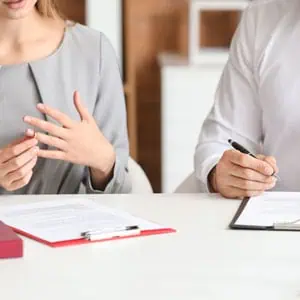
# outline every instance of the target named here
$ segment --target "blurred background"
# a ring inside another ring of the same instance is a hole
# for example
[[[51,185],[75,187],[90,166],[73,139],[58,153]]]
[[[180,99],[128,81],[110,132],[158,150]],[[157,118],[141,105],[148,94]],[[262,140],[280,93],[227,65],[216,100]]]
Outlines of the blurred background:
[[[247,4],[247,0],[122,0],[56,0],[63,12],[68,18],[104,32],[113,44],[120,62],[126,98],[131,155],[142,167],[149,178],[155,192],[173,192],[180,183],[192,172],[194,151],[203,121],[213,103],[214,94],[228,56],[228,49],[244,8]]]

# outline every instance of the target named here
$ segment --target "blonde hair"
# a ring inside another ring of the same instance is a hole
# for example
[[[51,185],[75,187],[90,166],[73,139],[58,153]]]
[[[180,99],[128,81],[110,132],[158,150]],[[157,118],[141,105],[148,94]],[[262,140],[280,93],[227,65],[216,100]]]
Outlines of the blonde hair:
[[[51,18],[58,18],[65,19],[63,15],[59,9],[58,5],[56,0],[38,0],[36,6],[37,9],[39,13],[43,16]]]

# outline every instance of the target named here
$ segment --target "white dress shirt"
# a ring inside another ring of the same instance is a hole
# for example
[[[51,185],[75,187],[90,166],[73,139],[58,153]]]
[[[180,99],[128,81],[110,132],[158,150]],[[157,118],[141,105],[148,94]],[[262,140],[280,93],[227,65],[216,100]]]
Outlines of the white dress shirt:
[[[279,171],[280,180],[274,190],[300,191],[300,49],[300,0],[258,0],[251,3],[244,13],[242,20],[232,42],[229,59],[225,68],[219,84],[213,108],[204,123],[195,154],[195,169],[197,178],[207,187],[207,178],[209,173],[219,160],[224,151],[231,148],[226,141],[230,138],[238,142],[256,154],[260,153],[274,156],[277,160]]]

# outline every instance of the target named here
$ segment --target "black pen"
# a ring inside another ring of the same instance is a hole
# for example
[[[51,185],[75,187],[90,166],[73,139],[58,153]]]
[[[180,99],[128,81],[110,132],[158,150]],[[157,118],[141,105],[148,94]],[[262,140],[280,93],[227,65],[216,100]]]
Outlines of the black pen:
[[[237,150],[242,153],[245,154],[246,154],[252,157],[257,159],[258,158],[244,147],[238,143],[230,139],[228,141],[231,146],[236,150]],[[273,176],[278,179],[280,179],[278,175],[275,174],[275,172],[270,176]]]
[[[245,154],[247,154],[253,157],[254,158],[258,158],[249,151],[241,145],[234,141],[230,139],[228,141],[231,146],[236,150],[237,150],[242,153]]]

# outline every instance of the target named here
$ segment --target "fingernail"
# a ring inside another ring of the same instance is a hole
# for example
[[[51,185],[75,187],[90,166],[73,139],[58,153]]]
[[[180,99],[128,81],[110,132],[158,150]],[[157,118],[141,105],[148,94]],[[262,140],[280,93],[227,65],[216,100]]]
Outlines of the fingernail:
[[[273,172],[273,170],[271,168],[267,167],[265,167],[264,171],[266,171],[264,172],[270,176],[272,176]]]
[[[276,183],[277,182],[272,182],[270,185],[271,188],[275,187]]]
[[[275,174],[271,175],[272,182],[276,182],[277,180],[277,178],[273,175]]]
[[[27,129],[26,132],[26,134],[30,136],[34,136],[35,134],[35,132],[31,129]]]
[[[39,149],[39,147],[34,147],[33,150],[34,153],[38,153]]]
[[[41,103],[39,103],[38,105],[37,103],[37,108],[40,109],[44,109],[45,107],[45,105]]]
[[[28,122],[32,119],[28,116],[26,116],[22,119],[26,122]]]

